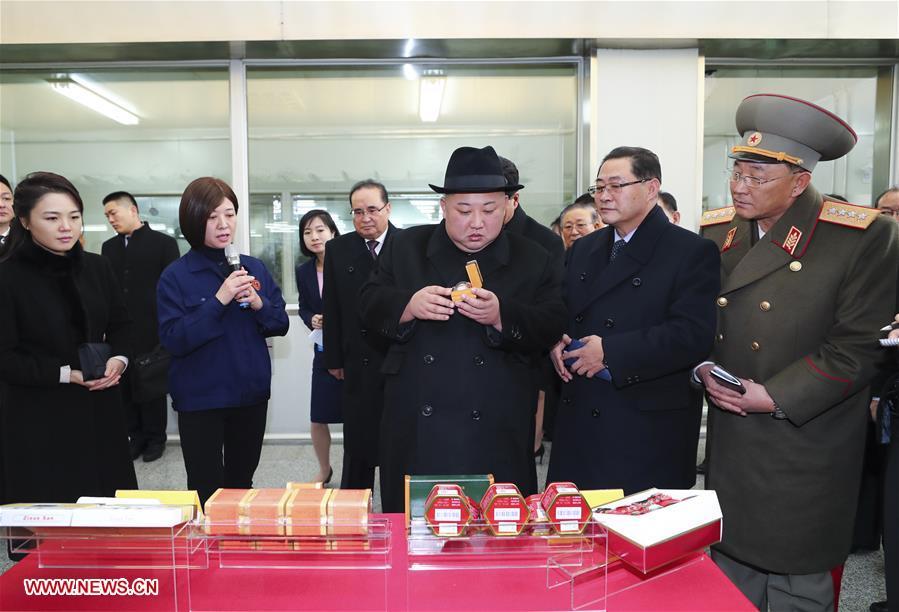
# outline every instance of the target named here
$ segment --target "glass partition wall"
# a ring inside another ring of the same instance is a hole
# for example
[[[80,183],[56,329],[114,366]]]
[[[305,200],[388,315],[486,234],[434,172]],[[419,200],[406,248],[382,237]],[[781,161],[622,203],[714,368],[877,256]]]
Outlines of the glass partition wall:
[[[858,134],[858,142],[853,150],[841,159],[816,164],[812,182],[821,193],[838,195],[856,204],[869,205],[883,188],[875,183],[885,184],[889,176],[875,182],[875,152],[880,141],[890,139],[890,108],[890,96],[877,95],[884,84],[877,66],[853,67],[775,67],[715,66],[710,63],[706,69],[703,174],[703,210],[729,206],[729,193],[726,178],[731,162],[727,156],[729,149],[741,139],[736,130],[734,119],[735,110],[744,97],[759,93],[776,93],[797,97],[819,105],[846,120]]]
[[[180,69],[115,69],[5,70],[0,73],[0,172],[14,183],[32,171],[45,170],[65,175],[78,187],[85,204],[85,237],[87,250],[98,252],[103,241],[113,235],[103,215],[102,198],[112,191],[125,190],[136,195],[143,218],[155,228],[177,237],[183,253],[187,249],[178,225],[178,205],[185,186],[196,177],[211,175],[231,181],[228,73],[225,67]]]
[[[385,184],[392,200],[391,222],[400,227],[440,221],[439,198],[427,184],[442,184],[446,163],[452,151],[459,146],[494,146],[498,153],[516,162],[525,189],[520,199],[529,214],[548,224],[577,194],[579,64],[575,62],[548,64],[396,64],[359,66],[247,67],[251,253],[263,259],[277,275],[288,302],[296,299],[292,268],[301,261],[297,221],[311,208],[326,208],[342,232],[352,231],[348,193],[354,182],[371,177]]]

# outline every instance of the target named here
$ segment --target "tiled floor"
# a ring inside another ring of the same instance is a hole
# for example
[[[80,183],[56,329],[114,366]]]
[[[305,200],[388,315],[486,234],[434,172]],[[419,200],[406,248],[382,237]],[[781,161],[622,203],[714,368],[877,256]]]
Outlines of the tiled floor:
[[[295,443],[273,444],[264,445],[261,459],[254,481],[254,487],[282,487],[289,480],[299,481],[310,480],[318,471],[311,445]],[[885,596],[882,551],[852,555],[846,565],[839,608],[841,612],[865,612],[872,601],[883,600]],[[169,444],[163,458],[153,463],[145,463],[138,459],[135,464],[139,485],[141,489],[186,489],[186,478],[180,448],[177,444]],[[335,485],[339,480],[342,447],[338,443],[331,451]],[[544,483],[552,445],[548,445],[544,465],[538,465],[538,482]],[[375,511],[380,509],[380,494],[376,488],[374,499]],[[9,561],[5,561],[0,569],[0,573],[10,567]],[[701,476],[696,488],[703,486]]]

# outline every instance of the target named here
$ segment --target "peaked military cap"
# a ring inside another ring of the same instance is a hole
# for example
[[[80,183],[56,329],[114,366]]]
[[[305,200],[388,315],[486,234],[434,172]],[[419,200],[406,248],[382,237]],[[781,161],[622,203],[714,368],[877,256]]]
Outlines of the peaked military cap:
[[[858,137],[852,128],[838,116],[812,103],[788,96],[773,94],[756,94],[744,99],[736,111],[736,127],[742,138],[741,142],[732,148],[730,158],[738,160],[749,160],[766,163],[788,162],[811,172],[818,162],[836,159],[848,153],[856,144]]]

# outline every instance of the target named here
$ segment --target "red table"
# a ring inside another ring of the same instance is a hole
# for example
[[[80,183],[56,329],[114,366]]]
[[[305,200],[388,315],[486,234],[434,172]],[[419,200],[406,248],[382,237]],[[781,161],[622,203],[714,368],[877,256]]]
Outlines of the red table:
[[[570,587],[546,588],[546,569],[459,570],[409,571],[402,515],[390,515],[392,534],[391,567],[386,570],[312,570],[212,568],[191,571],[188,579],[187,570],[137,569],[40,569],[34,553],[0,576],[0,610],[169,610],[177,599],[180,610],[343,610],[404,609],[561,610],[570,608]],[[755,610],[706,555],[698,554],[646,577],[620,563],[613,563],[608,570],[606,609],[611,610]],[[24,591],[24,580],[31,578],[159,578],[158,596],[27,596]]]

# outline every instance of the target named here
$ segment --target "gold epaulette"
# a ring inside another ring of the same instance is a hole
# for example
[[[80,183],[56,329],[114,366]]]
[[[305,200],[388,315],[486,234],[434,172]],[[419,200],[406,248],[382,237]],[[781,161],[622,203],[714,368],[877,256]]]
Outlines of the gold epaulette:
[[[868,207],[855,205],[843,202],[829,200],[825,200],[818,219],[822,221],[858,229],[866,229],[873,223],[875,219],[880,213],[875,209]]]
[[[727,207],[723,208],[715,209],[703,212],[700,221],[700,226],[703,227],[725,223],[732,221],[736,213],[734,207]]]

